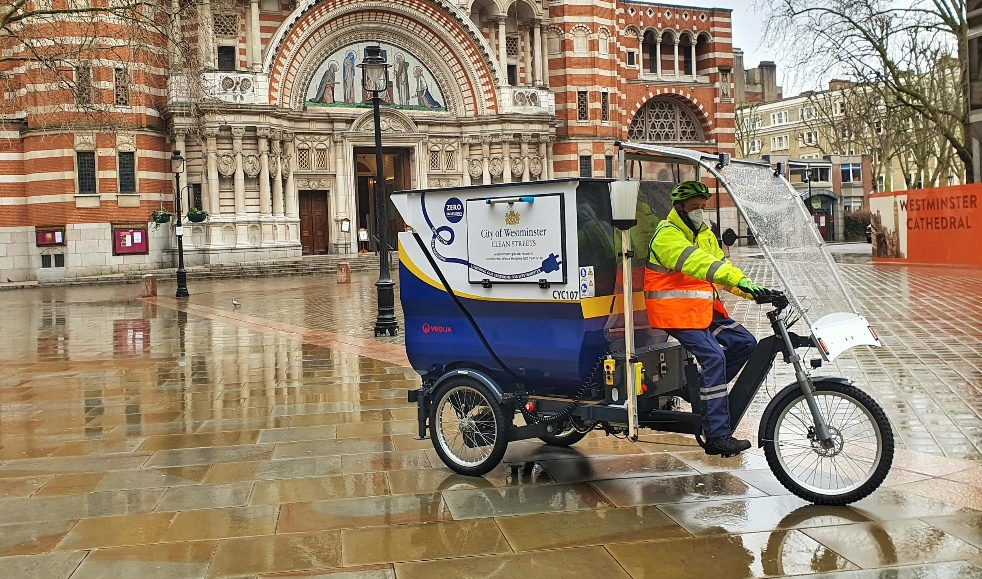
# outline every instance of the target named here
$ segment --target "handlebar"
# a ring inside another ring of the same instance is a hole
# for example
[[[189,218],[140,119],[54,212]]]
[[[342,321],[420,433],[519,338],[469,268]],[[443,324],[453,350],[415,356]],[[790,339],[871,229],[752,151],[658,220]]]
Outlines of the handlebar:
[[[776,290],[766,290],[765,294],[754,299],[755,303],[763,305],[768,304],[775,306],[775,313],[779,312],[786,308],[789,304],[789,301],[787,297],[782,291]]]

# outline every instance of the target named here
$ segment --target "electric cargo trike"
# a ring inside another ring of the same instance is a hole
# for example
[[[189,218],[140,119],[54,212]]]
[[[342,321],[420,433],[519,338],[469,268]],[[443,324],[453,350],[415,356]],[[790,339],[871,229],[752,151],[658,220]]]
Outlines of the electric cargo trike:
[[[418,408],[419,438],[429,435],[442,462],[461,475],[484,475],[499,464],[510,441],[538,438],[551,445],[571,446],[595,429],[637,440],[639,429],[691,434],[702,444],[698,368],[692,356],[663,331],[648,326],[641,283],[653,229],[670,210],[669,191],[676,182],[698,178],[730,200],[716,214],[747,232],[741,237],[729,229],[721,236],[729,245],[739,236],[756,245],[761,256],[753,277],[780,289],[757,302],[766,307],[766,332],[728,394],[731,425],[736,430],[778,358],[793,368],[794,381],[773,395],[762,412],[756,439],[777,479],[794,494],[817,504],[847,504],[865,497],[880,485],[891,467],[894,445],[890,423],[877,401],[847,378],[820,374],[819,368],[855,346],[879,346],[879,339],[852,300],[802,199],[783,176],[783,168],[688,150],[624,142],[618,144],[618,179],[569,179],[403,191],[391,196],[409,230],[399,234],[400,284],[407,355],[423,384],[408,395]],[[817,353],[807,364],[802,359],[809,348]]]

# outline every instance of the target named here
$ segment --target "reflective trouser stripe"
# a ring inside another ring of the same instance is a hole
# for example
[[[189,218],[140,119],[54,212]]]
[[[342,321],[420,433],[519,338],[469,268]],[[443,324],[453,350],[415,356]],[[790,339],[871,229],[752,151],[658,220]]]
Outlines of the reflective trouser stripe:
[[[724,391],[710,395],[700,395],[700,399],[703,401],[707,401],[727,397],[727,392]]]
[[[738,327],[741,325],[737,322],[735,322],[726,325],[722,325],[713,330],[712,335],[715,337],[724,330],[729,329],[733,329]]]
[[[681,253],[677,261],[674,269],[677,271],[682,271],[683,266],[686,260],[698,249],[694,246],[687,246]]]
[[[669,275],[676,273],[674,270],[671,270],[660,265],[649,262],[647,262],[645,267],[650,270],[659,273]]]
[[[710,265],[705,278],[708,282],[713,283],[716,272],[726,263],[725,260],[719,260]]]
[[[650,300],[669,299],[697,299],[714,300],[714,292],[711,290],[665,290],[663,291],[645,291],[645,298]]]
[[[726,384],[721,384],[723,385],[714,386],[706,388],[700,386],[700,394],[710,394],[715,392],[724,391],[728,388]]]

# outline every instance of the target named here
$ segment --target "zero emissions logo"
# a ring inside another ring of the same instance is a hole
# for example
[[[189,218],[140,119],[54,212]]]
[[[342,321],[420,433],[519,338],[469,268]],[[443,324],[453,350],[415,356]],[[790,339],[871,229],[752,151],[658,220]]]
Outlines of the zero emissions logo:
[[[464,207],[462,203],[458,198],[453,197],[448,199],[445,205],[444,211],[446,219],[451,223],[455,224],[460,222],[464,215]]]

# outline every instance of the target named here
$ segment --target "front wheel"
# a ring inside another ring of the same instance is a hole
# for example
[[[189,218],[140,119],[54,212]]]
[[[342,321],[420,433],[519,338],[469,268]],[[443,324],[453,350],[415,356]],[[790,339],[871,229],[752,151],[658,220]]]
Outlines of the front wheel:
[[[459,377],[451,379],[436,392],[431,408],[430,423],[431,439],[435,450],[445,464],[457,473],[470,476],[480,476],[494,469],[504,456],[509,439],[510,421],[506,421],[505,414],[493,394],[483,385],[469,378]]]
[[[831,434],[831,447],[823,446],[816,436],[813,417],[804,395],[797,387],[778,396],[764,431],[764,450],[767,461],[776,478],[795,495],[814,503],[828,505],[844,505],[860,500],[871,493],[883,482],[892,464],[894,449],[893,433],[884,411],[870,396],[857,387],[837,382],[819,382],[815,384],[814,398]]]

